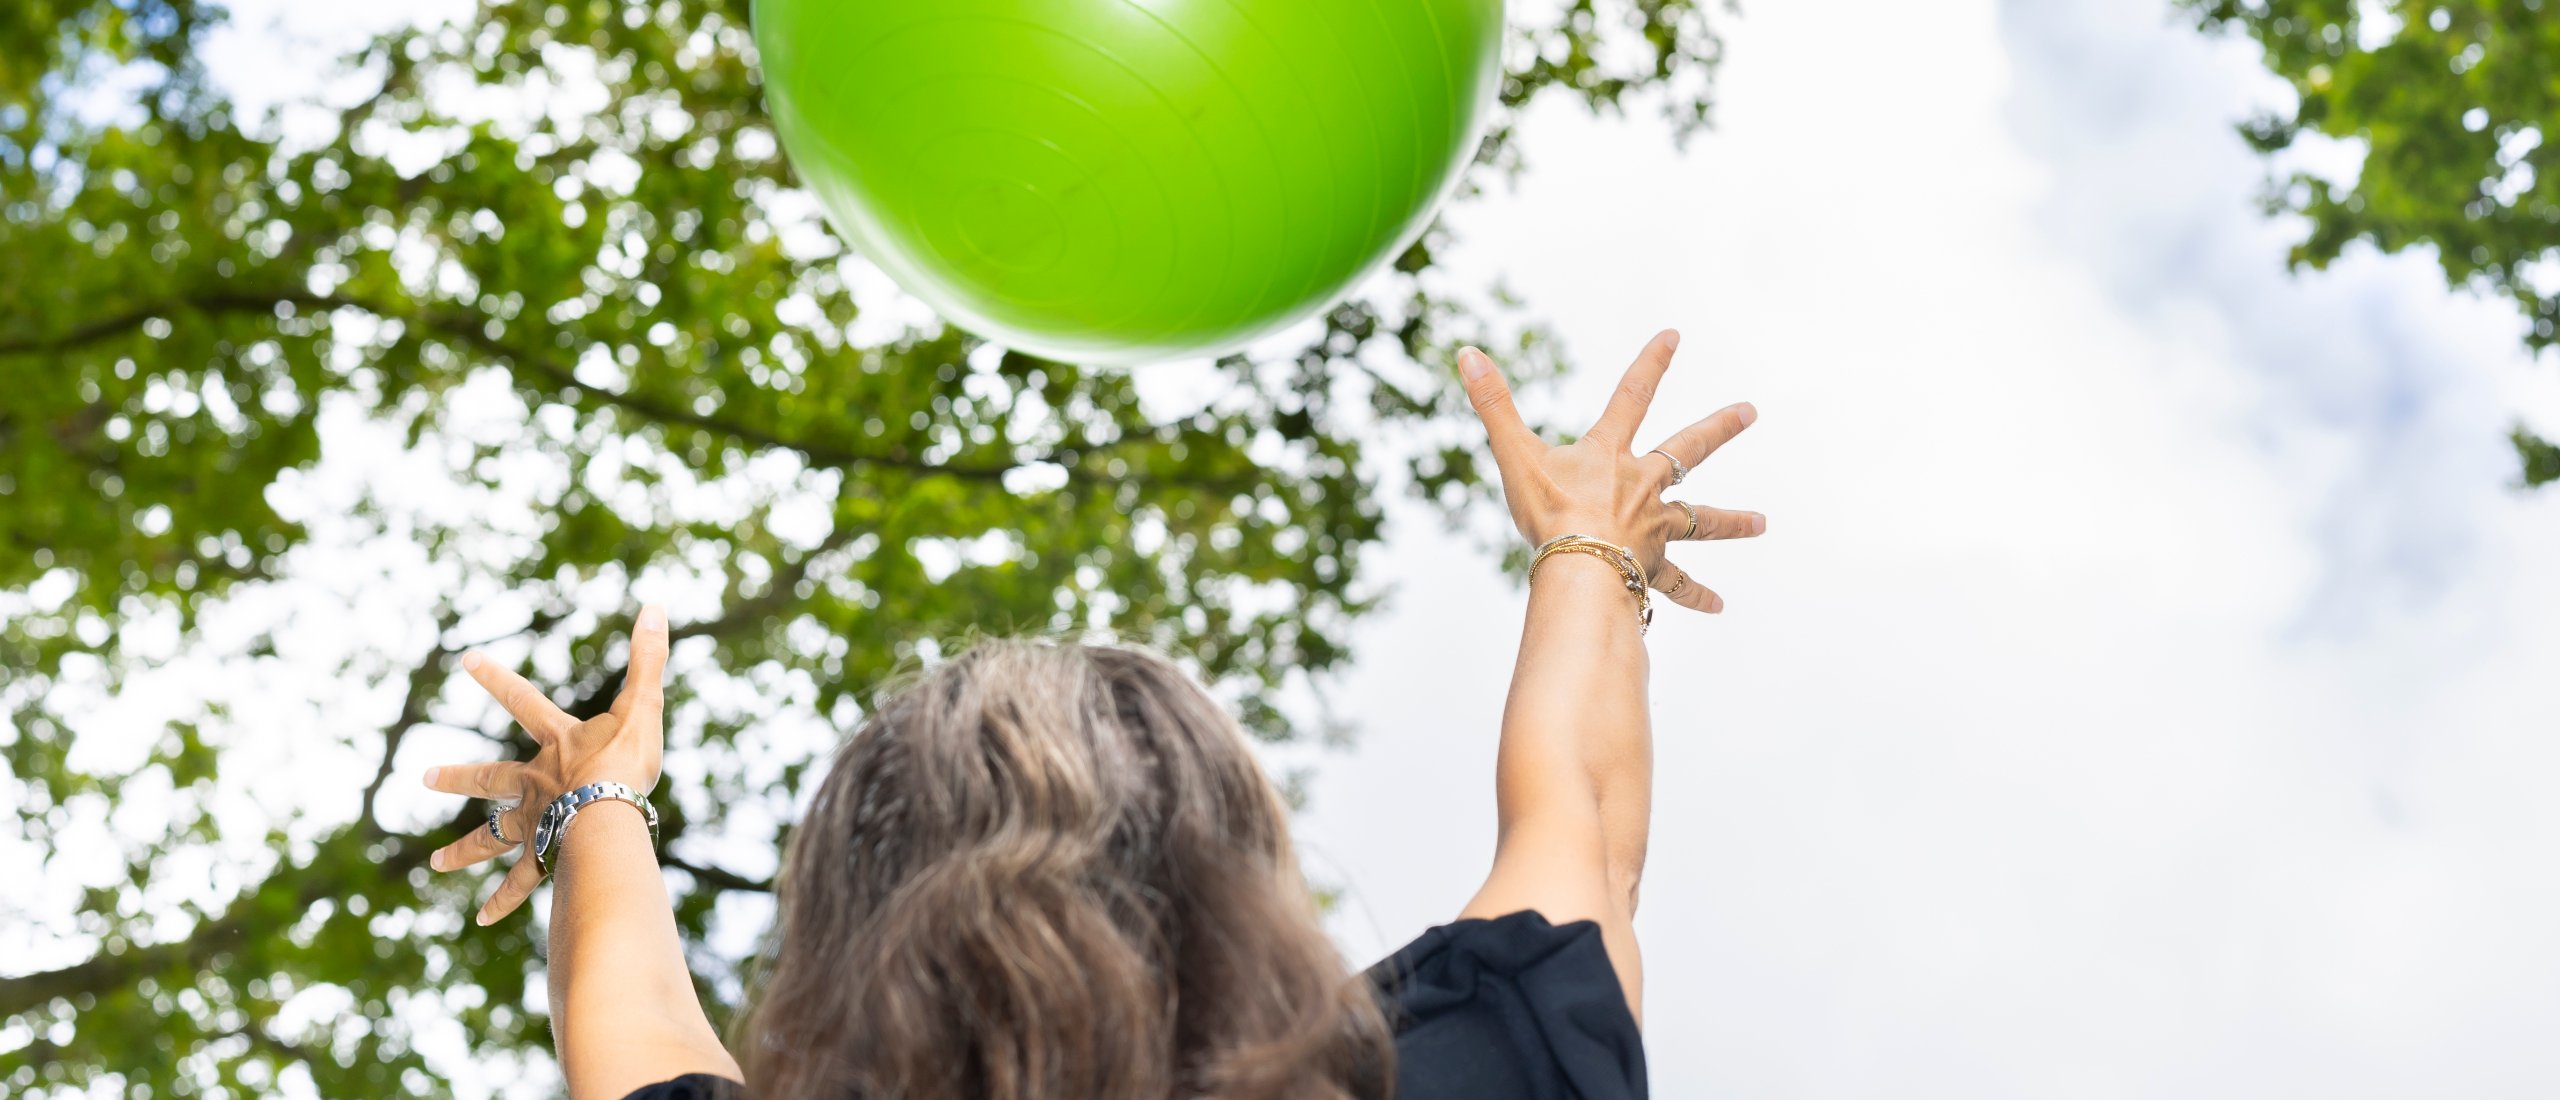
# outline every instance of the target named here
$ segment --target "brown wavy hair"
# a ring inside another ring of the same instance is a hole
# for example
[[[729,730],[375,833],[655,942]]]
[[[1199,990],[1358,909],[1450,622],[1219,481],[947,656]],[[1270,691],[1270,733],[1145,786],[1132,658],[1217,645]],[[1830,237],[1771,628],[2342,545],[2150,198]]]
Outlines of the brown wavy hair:
[[[1378,1002],[1326,937],[1288,841],[1286,810],[1234,721],[1198,683],[1166,659],[1131,647],[987,640],[886,698],[839,753],[792,838],[778,892],[779,918],[758,994],[733,1043],[754,1094],[768,1100],[857,1097],[869,1100],[1279,1100],[1373,1100],[1391,1091],[1392,1037]]]

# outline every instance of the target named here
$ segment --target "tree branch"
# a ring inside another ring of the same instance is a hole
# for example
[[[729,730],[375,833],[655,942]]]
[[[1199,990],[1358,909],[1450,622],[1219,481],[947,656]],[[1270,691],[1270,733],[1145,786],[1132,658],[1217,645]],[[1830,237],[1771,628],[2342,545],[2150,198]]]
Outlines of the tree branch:
[[[693,877],[698,884],[725,891],[772,893],[775,885],[772,881],[748,878],[722,868],[694,863],[677,856],[671,850],[661,853],[661,866],[681,871]]]
[[[79,994],[124,987],[148,975],[201,971],[224,953],[244,942],[253,931],[272,931],[272,912],[261,901],[274,878],[240,894],[217,920],[201,924],[186,938],[148,946],[131,947],[120,954],[100,953],[77,965],[0,980],[0,1020],[5,1020]],[[301,878],[293,884],[288,911],[299,914],[321,899],[341,892],[336,874],[318,872],[308,865],[277,873]],[[404,846],[378,866],[385,873],[405,874],[410,867],[422,865],[432,847]]]
[[[426,720],[426,711],[443,683],[446,661],[456,651],[445,646],[441,640],[458,622],[460,612],[449,609],[437,622],[433,635],[438,641],[410,674],[402,708],[392,724],[384,729],[382,754],[375,775],[362,794],[358,821],[372,823],[378,794],[390,776],[397,751],[406,733]]]
[[[129,985],[147,975],[201,969],[254,934],[272,930],[277,911],[260,900],[282,884],[291,900],[282,911],[299,914],[321,899],[347,893],[341,879],[355,867],[383,875],[401,876],[422,865],[436,846],[433,838],[460,833],[483,823],[483,811],[468,802],[447,821],[411,835],[383,830],[372,818],[372,803],[400,735],[421,722],[439,682],[436,674],[455,650],[439,645],[411,672],[409,693],[400,715],[385,731],[384,767],[366,793],[363,814],[318,845],[323,852],[350,842],[394,841],[378,864],[325,859],[279,870],[236,897],[219,918],[200,924],[182,939],[129,947],[120,954],[101,953],[72,966],[0,979],[0,1021],[33,1011],[55,1000]],[[719,617],[676,630],[676,637],[724,637],[762,621],[777,609],[774,593],[788,594],[821,556],[850,542],[853,534],[839,531],[808,554],[776,571],[776,586],[765,596],[741,602]],[[618,670],[570,709],[580,714],[607,704],[619,688],[622,675]],[[727,888],[755,889],[754,880],[703,868],[704,880],[738,884]],[[449,617],[439,624],[438,637],[453,624]]]
[[[60,998],[125,986],[151,974],[201,969],[254,933],[271,931],[278,911],[262,900],[280,881],[288,885],[291,901],[280,911],[299,914],[321,899],[346,893],[340,881],[349,866],[364,866],[388,875],[403,875],[423,864],[433,844],[394,844],[378,864],[358,864],[320,859],[298,867],[281,868],[257,885],[238,894],[220,917],[200,924],[184,938],[147,946],[133,946],[118,954],[100,953],[83,962],[50,971],[0,978],[0,1021],[31,1011]],[[422,720],[424,707],[434,694],[435,676],[450,652],[439,645],[411,674],[409,695],[397,720],[384,732],[388,744]],[[383,770],[365,793],[362,815],[320,844],[322,851],[345,842],[351,832],[365,839],[407,839],[380,828],[372,819],[372,802],[387,772],[392,749],[386,747]],[[483,820],[479,810],[467,804],[452,820],[425,835],[456,832]],[[453,623],[450,618],[440,623],[439,635]]]
[[[987,463],[923,460],[906,451],[860,451],[829,441],[785,436],[763,428],[697,412],[678,403],[641,394],[600,388],[578,380],[573,367],[495,339],[470,318],[442,311],[407,315],[358,303],[350,303],[380,317],[418,324],[448,339],[461,342],[516,369],[529,370],[561,388],[631,412],[651,421],[697,428],[753,444],[796,452],[819,466],[893,468],[925,476],[945,476],[1000,485],[1005,474],[1037,464],[1054,464],[1074,469],[1084,459],[1132,445],[1163,430],[1155,425],[1127,434],[1112,442]],[[1235,476],[1185,479],[1199,489],[1233,493],[1246,492],[1263,483],[1259,466]]]
[[[516,368],[533,373],[561,388],[635,413],[648,420],[697,428],[764,446],[794,451],[823,466],[867,466],[903,469],[917,473],[995,482],[1024,463],[976,464],[926,461],[907,454],[856,451],[830,442],[790,438],[764,429],[697,412],[674,402],[631,392],[602,389],[577,379],[573,367],[525,351],[491,337],[470,319],[441,311],[408,315],[371,310],[379,315],[415,323],[450,340],[458,341]]]
[[[1009,472],[1038,464],[1074,465],[1082,458],[1123,446],[1154,433],[1143,430],[1108,444],[992,462],[929,461],[905,451],[869,451],[850,448],[834,441],[797,438],[694,410],[673,400],[595,386],[578,379],[572,366],[494,338],[470,318],[447,311],[408,311],[365,299],[292,290],[248,291],[212,290],[146,304],[53,336],[0,340],[0,356],[62,353],[93,345],[137,328],[151,319],[188,311],[208,314],[273,313],[281,305],[320,311],[356,309],[382,320],[402,322],[463,345],[582,398],[622,409],[652,422],[696,428],[752,444],[796,452],[819,466],[884,468],[998,484]],[[1244,492],[1256,479],[1246,476],[1201,482],[1201,488]]]
[[[21,336],[0,341],[0,356],[58,353],[76,350],[134,330],[153,318],[188,310],[213,314],[234,313],[271,313],[282,304],[331,308],[346,303],[333,297],[302,292],[255,292],[214,289],[180,298],[149,303],[79,326],[52,336]]]

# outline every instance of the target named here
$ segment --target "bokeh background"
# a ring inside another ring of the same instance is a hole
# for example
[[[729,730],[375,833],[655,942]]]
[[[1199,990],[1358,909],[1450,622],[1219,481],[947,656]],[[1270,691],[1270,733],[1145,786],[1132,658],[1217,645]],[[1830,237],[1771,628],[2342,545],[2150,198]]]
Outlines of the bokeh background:
[[[1300,838],[1346,953],[1363,962],[1457,911],[1490,859],[1492,742],[1521,599],[1447,358],[1476,340],[1512,366],[1537,417],[1575,428],[1654,329],[1686,334],[1651,429],[1745,398],[1763,419],[1684,491],[1772,516],[1765,539],[1679,553],[1730,605],[1721,618],[1666,617],[1652,635],[1659,796],[1642,914],[1656,1094],[1759,1097],[2542,1097],[2560,1090],[2560,805],[2559,497],[2560,388],[2546,359],[2560,186],[2545,170],[2560,20],[2534,3],[2042,1],[1705,7],[1657,0],[1515,4],[1508,119],[1437,231],[1347,306],[1234,360],[1111,374],[1025,359],[944,330],[828,236],[761,127],[738,4],[324,3],[36,0],[0,13],[0,780],[17,824],[0,842],[0,1089],[23,1095],[543,1095],[557,1087],[540,1018],[539,924],[467,927],[481,880],[429,881],[421,860],[467,811],[415,788],[423,766],[521,749],[450,663],[480,644],[579,703],[610,696],[632,605],[667,600],[680,632],[668,778],[670,877],[708,998],[729,1003],[766,918],[775,839],[799,780],[887,672],[972,631],[1110,629],[1180,650],[1236,704],[1301,803]]]

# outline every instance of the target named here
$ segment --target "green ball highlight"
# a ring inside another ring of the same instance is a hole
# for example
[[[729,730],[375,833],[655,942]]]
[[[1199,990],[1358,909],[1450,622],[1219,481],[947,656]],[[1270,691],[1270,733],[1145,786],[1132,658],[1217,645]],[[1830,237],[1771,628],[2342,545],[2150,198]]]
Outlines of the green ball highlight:
[[[1224,354],[1324,308],[1411,243],[1473,155],[1500,71],[1502,0],[755,0],[751,17],[772,117],[799,176],[854,248],[951,321],[999,343],[1049,358],[1105,366]]]

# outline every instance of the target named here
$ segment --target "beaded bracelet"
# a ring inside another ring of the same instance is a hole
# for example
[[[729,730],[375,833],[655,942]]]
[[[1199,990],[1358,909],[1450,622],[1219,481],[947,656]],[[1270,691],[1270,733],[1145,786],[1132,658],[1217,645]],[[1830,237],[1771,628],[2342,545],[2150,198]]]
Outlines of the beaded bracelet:
[[[1639,604],[1639,636],[1648,633],[1653,613],[1649,592],[1650,582],[1642,563],[1629,548],[1586,535],[1566,534],[1549,540],[1537,548],[1528,570],[1528,582],[1534,586],[1537,569],[1549,557],[1558,553],[1582,553],[1601,558],[1618,571],[1627,588],[1637,595]]]

